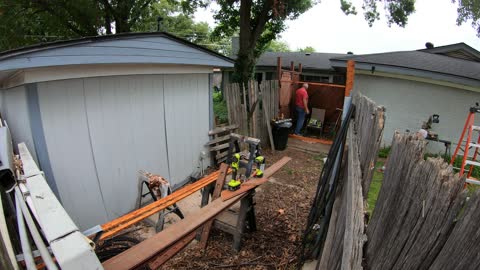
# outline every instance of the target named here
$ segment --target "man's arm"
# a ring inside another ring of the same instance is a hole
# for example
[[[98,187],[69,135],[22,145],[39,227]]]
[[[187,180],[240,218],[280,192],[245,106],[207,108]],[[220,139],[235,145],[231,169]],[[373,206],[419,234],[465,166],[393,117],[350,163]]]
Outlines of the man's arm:
[[[304,107],[306,112],[306,114],[309,114],[310,113],[308,107],[308,98],[306,97],[304,97],[303,100]]]

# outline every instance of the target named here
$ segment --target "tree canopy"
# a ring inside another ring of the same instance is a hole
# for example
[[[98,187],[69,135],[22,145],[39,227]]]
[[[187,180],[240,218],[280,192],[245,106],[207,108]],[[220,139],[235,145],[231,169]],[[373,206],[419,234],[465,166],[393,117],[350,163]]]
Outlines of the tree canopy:
[[[171,0],[138,0],[134,1],[128,0],[39,0],[35,1],[27,0],[0,0],[0,50],[5,50],[36,43],[82,37],[116,33],[147,31],[157,31],[157,17],[162,17],[162,31],[166,31],[196,43],[201,44],[212,45],[209,37],[211,30],[206,22],[196,24],[193,20],[193,9],[184,9],[181,1]]]
[[[299,48],[298,50],[299,52],[312,53],[316,52],[315,48],[312,47],[312,46],[308,46],[304,48]]]
[[[289,43],[283,42],[285,41],[272,40],[267,46],[265,50],[267,52],[291,52],[291,50],[288,44]]]

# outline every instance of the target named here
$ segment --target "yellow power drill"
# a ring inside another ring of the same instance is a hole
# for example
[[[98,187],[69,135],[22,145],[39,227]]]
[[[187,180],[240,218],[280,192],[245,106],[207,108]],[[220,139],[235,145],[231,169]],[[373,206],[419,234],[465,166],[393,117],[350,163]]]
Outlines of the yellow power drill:
[[[266,159],[262,156],[257,156],[254,161],[255,161],[256,167],[254,174],[254,177],[260,178],[263,177],[263,172],[265,168]]]

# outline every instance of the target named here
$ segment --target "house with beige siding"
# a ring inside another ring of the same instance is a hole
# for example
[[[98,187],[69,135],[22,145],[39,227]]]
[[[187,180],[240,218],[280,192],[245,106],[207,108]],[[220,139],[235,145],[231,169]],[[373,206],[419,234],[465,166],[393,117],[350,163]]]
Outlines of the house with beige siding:
[[[404,131],[417,131],[428,118],[434,114],[439,114],[439,124],[432,124],[432,131],[438,134],[439,139],[451,141],[453,151],[464,125],[470,107],[480,100],[480,52],[463,43],[438,47],[429,46],[429,48],[412,51],[404,51],[362,55],[356,55],[331,59],[332,66],[338,70],[345,70],[348,60],[355,60],[354,92],[360,92],[368,96],[378,104],[384,105],[386,109],[386,122],[383,140],[385,145],[390,145],[395,130]],[[431,152],[436,153],[445,151],[444,144],[440,142],[430,141],[427,149]],[[476,123],[480,125],[480,117],[476,117]]]

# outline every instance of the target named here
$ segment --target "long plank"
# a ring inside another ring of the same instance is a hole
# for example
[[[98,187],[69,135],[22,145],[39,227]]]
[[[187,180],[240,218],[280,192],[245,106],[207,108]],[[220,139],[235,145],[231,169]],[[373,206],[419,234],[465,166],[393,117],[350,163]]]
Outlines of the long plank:
[[[250,190],[255,188],[260,185],[268,181],[268,179],[266,178],[261,178],[259,179],[251,180],[247,182],[243,183],[239,189],[235,191],[224,190],[221,194],[221,198],[224,202],[225,201],[240,195]]]
[[[112,258],[103,263],[104,269],[109,270],[120,270],[133,269],[141,265],[159,253],[198,228],[206,222],[213,218],[226,209],[234,204],[244,196],[238,196],[234,199],[225,201],[219,200],[214,201],[182,220],[175,224],[175,226],[170,226],[161,232],[151,237],[139,244]],[[265,178],[269,177],[279,170],[292,158],[284,157],[280,160],[264,171]]]
[[[268,135],[272,152],[274,155],[275,153],[275,149],[274,142],[273,138],[272,131],[270,123],[270,119],[269,119],[267,110],[265,108],[264,110],[264,114],[267,127]]]
[[[216,171],[192,184],[188,185],[181,189],[176,191],[169,195],[144,207],[129,213],[123,216],[102,225],[103,234],[99,239],[105,239],[114,235],[128,227],[139,222],[160,211],[163,210],[197,191],[213,182],[218,178],[220,171]]]
[[[152,260],[148,263],[149,269],[157,269],[166,262],[179,252],[185,248],[188,244],[194,240],[196,236],[196,232],[191,232],[191,233],[167,249],[154,259]]]
[[[213,201],[220,197],[221,192],[226,178],[228,169],[228,165],[224,163],[222,163],[220,167],[220,174],[218,178],[217,179],[216,183],[212,197],[212,201]],[[208,239],[212,225],[213,225],[213,220],[209,220],[203,227],[200,243],[201,248],[204,249],[207,247]]]

